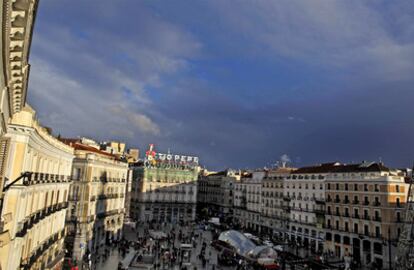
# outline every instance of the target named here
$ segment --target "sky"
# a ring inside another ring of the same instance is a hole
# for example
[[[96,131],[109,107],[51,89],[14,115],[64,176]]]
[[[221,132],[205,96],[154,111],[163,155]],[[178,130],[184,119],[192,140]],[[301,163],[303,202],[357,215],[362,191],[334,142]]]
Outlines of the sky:
[[[291,166],[303,166],[334,161],[344,162],[381,161],[392,167],[410,167],[414,159],[414,105],[414,2],[410,0],[386,1],[361,1],[231,0],[177,0],[171,1],[99,0],[41,0],[37,14],[30,55],[31,70],[29,82],[28,101],[37,111],[40,122],[64,137],[88,136],[97,140],[119,140],[145,151],[150,143],[155,144],[156,151],[198,156],[202,165],[213,171],[228,168],[259,168],[273,166],[279,160],[289,160]]]

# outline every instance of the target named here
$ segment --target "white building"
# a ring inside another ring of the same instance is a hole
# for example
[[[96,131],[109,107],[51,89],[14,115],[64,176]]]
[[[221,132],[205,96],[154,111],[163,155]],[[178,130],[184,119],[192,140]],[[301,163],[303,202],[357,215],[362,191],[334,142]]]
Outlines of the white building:
[[[329,171],[330,164],[324,164],[320,166],[310,167],[304,167],[292,172],[286,179],[284,187],[284,199],[285,203],[284,208],[289,219],[288,232],[287,236],[291,241],[296,242],[299,246],[303,246],[315,251],[323,251],[324,231],[323,227],[324,223],[324,216],[323,209],[325,201],[325,191],[324,182]]]
[[[281,167],[281,168],[274,169],[269,171],[268,172],[262,182],[262,205],[261,209],[262,217],[262,232],[264,232],[280,239],[283,239],[286,232],[288,222],[283,209],[283,193],[286,179],[294,169]]]

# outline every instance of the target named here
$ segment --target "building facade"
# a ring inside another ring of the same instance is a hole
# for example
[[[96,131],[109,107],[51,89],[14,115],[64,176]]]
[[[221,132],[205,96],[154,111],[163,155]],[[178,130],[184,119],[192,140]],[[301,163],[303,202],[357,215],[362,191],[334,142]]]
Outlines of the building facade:
[[[198,186],[199,189],[198,194],[198,202],[200,205],[201,211],[208,210],[208,216],[215,216],[227,222],[232,222],[233,217],[234,197],[234,186],[241,179],[240,172],[228,170],[223,172],[211,173],[204,175],[200,175]]]
[[[68,235],[66,240],[66,244],[70,256],[78,266],[85,262],[86,255],[91,254],[96,252],[105,245],[121,239],[122,235],[122,229],[125,212],[124,206],[128,165],[125,161],[121,160],[116,156],[100,150],[96,146],[96,144],[85,139],[63,139],[61,140],[75,149],[75,158],[73,162],[72,177],[72,183],[70,189],[69,204],[69,208],[67,216],[68,230]]]
[[[261,209],[262,221],[262,232],[272,236],[272,237],[277,239],[282,240],[287,232],[288,219],[289,217],[285,215],[285,212],[283,208],[283,195],[284,187],[286,179],[294,169],[290,168],[281,167],[274,169],[268,171],[262,182],[262,205]]]
[[[19,112],[14,115],[9,125],[7,135],[9,147],[9,154],[6,162],[5,177],[6,191],[4,195],[4,201],[1,219],[4,223],[4,232],[0,247],[1,269],[60,269],[64,254],[65,219],[68,200],[72,162],[74,155],[72,148],[62,143],[51,135],[48,129],[42,128],[35,119],[35,113],[28,105]],[[27,172],[27,176],[12,184],[13,180],[18,179],[22,174]]]
[[[325,185],[326,193],[326,233],[325,249],[341,259],[347,255],[363,265],[368,265],[373,262],[384,270],[393,267],[395,255],[396,244],[402,228],[404,209],[409,185],[405,183],[405,175],[402,171],[389,169],[380,163],[362,163],[353,165],[339,165],[332,168],[332,172],[326,177]]]
[[[234,221],[235,223],[240,225],[243,228],[254,231],[259,232],[261,231],[263,218],[261,211],[262,207],[262,182],[267,172],[263,171],[256,171],[248,173],[248,172],[243,173],[241,178],[239,182],[234,182],[234,204],[235,206],[233,211]]]
[[[284,207],[285,213],[288,218],[287,234],[287,238],[298,246],[301,246],[308,250],[319,253],[323,252],[324,238],[324,223],[325,189],[324,182],[328,173],[331,168],[331,164],[316,165],[318,166],[304,167],[300,168],[292,172],[286,179],[284,187]]]
[[[177,223],[194,221],[196,217],[197,191],[197,183],[200,170],[198,163],[198,158],[189,156],[155,153],[153,146],[152,144],[146,154],[145,161],[131,165],[132,175],[131,208],[130,212],[132,220],[143,222],[160,222]]]
[[[4,167],[7,165],[3,163],[7,158],[7,146],[8,139],[4,137],[7,130],[8,123],[13,115],[21,110],[26,105],[26,95],[30,66],[28,62],[31,40],[38,2],[37,0],[20,0],[16,1],[2,1],[0,4],[0,21],[2,26],[0,33],[0,61],[1,65],[0,80],[0,172],[0,213],[3,205]],[[3,221],[0,220],[0,247],[2,244],[2,238],[8,236],[3,229]]]
[[[165,168],[149,167],[141,166],[133,169],[133,175],[131,199],[131,219],[143,222],[161,222],[174,223],[194,221],[195,219],[197,198],[197,185],[198,169]]]
[[[241,181],[235,181],[234,183],[233,208],[233,224],[237,227],[244,229],[246,225],[244,218],[246,216],[247,212],[247,184],[243,181],[239,180]],[[242,175],[246,176],[244,172]]]

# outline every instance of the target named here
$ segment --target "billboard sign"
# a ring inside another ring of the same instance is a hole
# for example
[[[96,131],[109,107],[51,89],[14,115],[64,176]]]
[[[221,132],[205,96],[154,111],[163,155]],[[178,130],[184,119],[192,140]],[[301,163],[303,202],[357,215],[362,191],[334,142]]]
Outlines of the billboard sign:
[[[199,158],[197,157],[184,155],[180,155],[168,153],[158,153],[154,151],[154,145],[150,143],[149,148],[149,149],[146,153],[145,160],[147,165],[151,165],[153,166],[163,164],[178,165],[197,166],[199,163]]]

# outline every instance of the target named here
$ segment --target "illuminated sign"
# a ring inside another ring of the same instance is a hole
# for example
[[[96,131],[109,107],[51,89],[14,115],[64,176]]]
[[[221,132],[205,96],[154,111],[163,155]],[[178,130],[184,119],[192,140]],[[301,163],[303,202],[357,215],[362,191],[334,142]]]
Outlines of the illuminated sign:
[[[149,166],[150,165],[155,165],[161,163],[173,164],[180,165],[198,165],[199,161],[198,157],[191,156],[179,155],[168,153],[167,154],[163,153],[156,153],[154,150],[154,145],[150,143],[149,148],[149,149],[146,153],[146,160]]]

